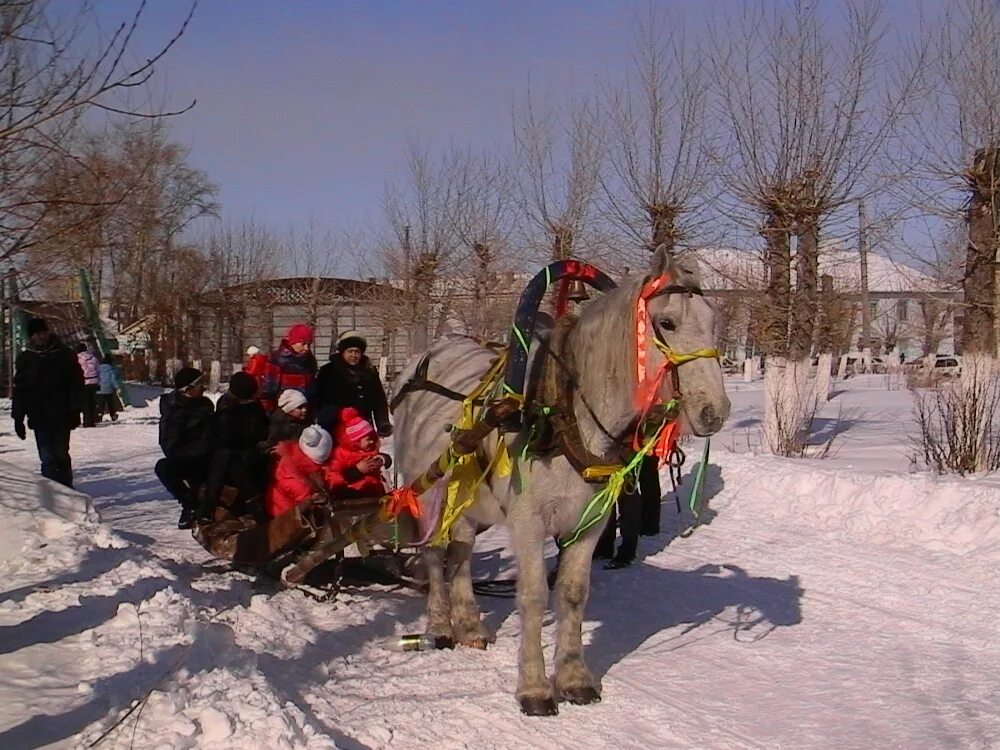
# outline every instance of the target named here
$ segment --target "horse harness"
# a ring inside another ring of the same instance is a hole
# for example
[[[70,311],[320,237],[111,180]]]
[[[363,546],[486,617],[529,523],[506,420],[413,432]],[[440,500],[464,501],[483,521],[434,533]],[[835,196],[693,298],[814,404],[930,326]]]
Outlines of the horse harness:
[[[541,346],[542,364],[526,393],[523,408],[524,424],[528,430],[522,454],[544,457],[563,455],[586,481],[605,482],[609,473],[627,461],[635,447],[632,436],[646,431],[648,425],[657,425],[677,419],[681,395],[678,366],[708,354],[677,355],[665,344],[657,321],[651,321],[654,342],[672,366],[665,368],[671,377],[672,397],[670,402],[649,410],[639,420],[645,424],[632,424],[616,434],[604,426],[594,410],[579,391],[578,369],[572,352],[566,345],[570,334],[579,319],[574,316],[563,316]],[[470,397],[426,378],[431,358],[427,352],[417,364],[414,374],[393,397],[389,407],[393,411],[407,394],[418,391],[428,391],[455,401],[464,401]],[[586,447],[574,409],[575,394],[596,427],[612,443],[612,453],[604,457],[593,454]],[[474,391],[472,403],[480,407],[488,401],[493,384],[486,382],[492,374],[502,370],[499,360],[507,355],[501,345],[487,344],[497,355],[483,379]],[[702,289],[695,287],[672,285],[659,289],[655,296],[677,293],[702,296]],[[674,477],[684,460],[684,452],[677,448],[668,461]]]

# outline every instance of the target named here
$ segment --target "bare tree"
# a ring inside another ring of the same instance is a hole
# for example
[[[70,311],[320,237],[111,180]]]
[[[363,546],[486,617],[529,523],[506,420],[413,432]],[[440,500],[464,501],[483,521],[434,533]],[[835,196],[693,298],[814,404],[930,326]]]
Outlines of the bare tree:
[[[708,197],[713,169],[706,147],[711,137],[708,70],[702,55],[696,54],[685,41],[682,27],[651,4],[643,18],[636,21],[632,67],[623,85],[608,83],[605,88],[605,100],[615,138],[608,157],[609,171],[602,181],[606,203],[612,220],[628,235],[631,244],[651,250],[663,244],[672,249],[689,238],[705,219],[704,203]]]
[[[401,280],[406,309],[400,311],[412,332],[411,351],[422,351],[439,332],[441,323],[447,317],[447,299],[442,286],[443,280],[454,273],[459,247],[452,215],[456,188],[450,177],[448,159],[433,160],[426,150],[414,142],[409,148],[405,178],[386,185],[382,206],[387,231],[380,234],[378,255],[385,273],[389,278]]]
[[[824,22],[816,4],[801,0],[776,5],[760,2],[747,6],[741,16],[712,27],[713,76],[717,82],[719,109],[731,136],[719,156],[721,174],[730,194],[737,200],[732,215],[764,238],[767,269],[766,306],[759,317],[757,338],[769,358],[765,378],[765,431],[771,441],[778,434],[796,434],[808,410],[808,363],[821,317],[819,286],[820,239],[824,224],[835,220],[839,211],[873,192],[879,184],[871,169],[907,113],[916,88],[917,66],[895,79],[878,77],[883,67],[881,0],[848,0],[841,25]]]
[[[454,195],[450,208],[450,220],[457,244],[456,274],[452,280],[454,291],[450,311],[465,333],[484,339],[498,338],[506,331],[513,313],[512,306],[505,303],[507,295],[498,295],[501,277],[521,264],[522,259],[515,253],[511,240],[514,229],[513,178],[509,164],[496,155],[475,153],[470,150],[453,148],[448,156],[450,178],[454,186]]]
[[[525,239],[537,256],[546,261],[564,259],[575,256],[598,260],[604,250],[586,235],[593,230],[595,197],[598,186],[602,155],[600,123],[592,103],[585,102],[569,107],[568,113],[554,111],[551,102],[541,109],[529,89],[522,104],[514,113],[515,170],[517,203]]]
[[[925,210],[964,222],[967,228],[962,279],[964,295],[962,336],[964,352],[996,355],[996,281],[995,274],[1000,226],[1000,37],[1000,8],[990,0],[947,0],[938,16],[926,23],[925,38],[933,52],[931,64],[926,67],[924,110],[912,139],[919,162],[923,167],[922,194]]]
[[[818,299],[818,264],[822,226],[842,210],[879,187],[871,168],[909,110],[916,88],[917,64],[894,78],[879,78],[883,65],[881,0],[852,0],[845,5],[844,22],[839,31],[823,21],[816,3],[794,0],[777,6],[759,3],[747,7],[742,16],[713,29],[712,40],[714,77],[718,84],[720,110],[731,136],[719,159],[725,183],[740,205],[734,213],[751,227],[755,222],[766,243],[772,313],[763,323],[760,339],[770,354],[800,359],[812,348]],[[795,256],[795,287],[791,285],[791,259]]]
[[[0,3],[0,260],[12,259],[36,242],[35,228],[48,217],[53,205],[102,206],[104,201],[82,194],[53,196],[41,188],[53,186],[52,172],[64,169],[67,157],[72,157],[73,135],[84,112],[95,109],[129,118],[158,118],[177,113],[140,109],[127,104],[152,79],[157,65],[177,42],[186,29],[194,11],[193,3],[177,29],[156,49],[140,56],[141,62],[132,64],[138,53],[137,42],[146,4],[142,1],[131,15],[100,41],[95,5],[88,1],[74,7],[46,0],[5,0]]]

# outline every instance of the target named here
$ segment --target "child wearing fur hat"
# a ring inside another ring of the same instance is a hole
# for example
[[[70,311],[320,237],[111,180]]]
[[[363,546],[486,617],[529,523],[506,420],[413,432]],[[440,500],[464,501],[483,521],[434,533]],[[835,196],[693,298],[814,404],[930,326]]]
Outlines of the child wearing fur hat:
[[[260,387],[258,396],[268,414],[273,413],[277,407],[277,399],[282,391],[288,389],[300,390],[306,397],[307,401],[311,406],[314,399],[317,362],[310,348],[313,342],[313,329],[306,324],[298,323],[291,326],[278,348],[268,358],[259,377]],[[259,367],[255,363],[254,370]]]
[[[308,426],[306,398],[302,392],[294,389],[287,389],[281,392],[277,402],[278,407],[270,416],[269,432],[267,440],[268,448],[272,453],[279,443],[288,440],[298,440],[304,430]]]
[[[382,496],[387,491],[381,476],[381,470],[389,467],[391,461],[388,455],[379,452],[379,440],[374,427],[355,410],[349,407],[343,410],[337,428],[337,437],[331,460],[326,470],[326,484],[334,498]]]
[[[274,518],[287,512],[324,490],[324,472],[332,450],[333,440],[328,432],[315,425],[305,428],[298,441],[286,441],[279,444],[276,450],[279,459],[274,469],[265,497],[265,509],[269,517]]]

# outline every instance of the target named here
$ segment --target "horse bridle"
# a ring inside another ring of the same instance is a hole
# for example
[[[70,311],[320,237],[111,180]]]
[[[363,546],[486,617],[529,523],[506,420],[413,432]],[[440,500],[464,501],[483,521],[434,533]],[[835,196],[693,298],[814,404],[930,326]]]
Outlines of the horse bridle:
[[[645,422],[659,424],[668,419],[676,419],[679,409],[679,402],[682,397],[679,376],[679,367],[693,360],[703,358],[714,358],[718,361],[718,352],[714,349],[703,349],[692,353],[678,354],[665,342],[658,320],[651,319],[654,344],[673,366],[667,368],[671,378],[671,400],[666,404],[660,404],[647,414]],[[561,355],[549,348],[546,353],[563,371],[593,422],[600,432],[617,446],[631,449],[632,441],[628,438],[637,428],[642,429],[643,425],[629,425],[616,435],[605,427],[594,410],[579,390],[576,374],[565,361]],[[704,298],[704,292],[700,287],[674,284],[659,289],[649,299],[672,294],[684,294],[690,298],[696,295]]]

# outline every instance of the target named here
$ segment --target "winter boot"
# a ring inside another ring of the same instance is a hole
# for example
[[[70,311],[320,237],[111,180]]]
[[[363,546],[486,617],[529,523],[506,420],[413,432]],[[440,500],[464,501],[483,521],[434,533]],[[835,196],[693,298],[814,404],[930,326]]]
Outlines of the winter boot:
[[[194,508],[184,508],[178,521],[177,527],[182,530],[191,529],[194,525],[195,519],[197,514]]]

